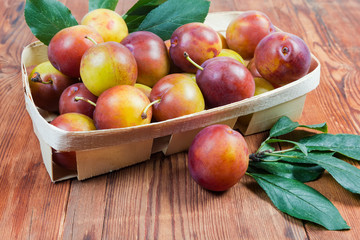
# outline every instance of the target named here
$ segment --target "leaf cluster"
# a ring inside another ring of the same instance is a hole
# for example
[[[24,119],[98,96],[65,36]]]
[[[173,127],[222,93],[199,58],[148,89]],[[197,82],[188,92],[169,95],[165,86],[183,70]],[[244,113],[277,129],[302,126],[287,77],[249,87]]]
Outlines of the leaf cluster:
[[[174,30],[180,26],[192,22],[203,22],[208,13],[210,5],[210,1],[206,0],[180,0],[139,0],[122,16],[128,26],[129,32],[140,31],[149,31],[155,33],[164,40],[169,39]],[[42,42],[46,45],[48,45],[53,36],[62,29],[79,24],[68,8],[62,3],[57,0],[26,0],[24,13],[26,22],[34,35]],[[89,12],[96,9],[103,8],[109,9],[115,11],[119,0],[89,0]]]
[[[317,191],[304,183],[320,178],[325,170],[344,188],[349,191],[356,194],[360,194],[360,169],[337,157],[338,156],[344,156],[356,161],[360,161],[360,136],[348,134],[339,134],[335,135],[327,133],[327,127],[326,123],[314,125],[301,125],[297,122],[293,122],[287,117],[282,117],[278,121],[271,129],[268,137],[260,146],[256,153],[250,155],[250,162],[247,174],[255,179],[259,185],[263,188],[275,206],[281,211],[297,218],[313,222],[321,225],[330,230],[341,230],[350,228],[342,217],[337,209],[327,198]],[[287,134],[299,127],[320,131],[321,133],[306,137],[297,142],[289,140],[279,139],[277,137]],[[271,143],[280,143],[285,142],[292,144],[294,146],[288,149],[275,151]]]

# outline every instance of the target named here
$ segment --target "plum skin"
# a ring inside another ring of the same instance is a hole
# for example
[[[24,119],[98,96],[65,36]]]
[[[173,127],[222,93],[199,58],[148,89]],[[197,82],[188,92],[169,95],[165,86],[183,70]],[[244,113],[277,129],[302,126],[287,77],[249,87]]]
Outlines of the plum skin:
[[[138,83],[135,83],[134,86],[135,87],[140,90],[149,98],[150,98],[150,95],[152,88],[146,85]]]
[[[199,185],[208,190],[215,191],[224,191],[235,185],[244,175],[248,167],[249,161],[248,153],[249,153],[246,141],[240,133],[230,128],[228,125],[216,124],[205,128],[198,133],[194,139],[188,151],[188,166],[190,174],[192,177]]]

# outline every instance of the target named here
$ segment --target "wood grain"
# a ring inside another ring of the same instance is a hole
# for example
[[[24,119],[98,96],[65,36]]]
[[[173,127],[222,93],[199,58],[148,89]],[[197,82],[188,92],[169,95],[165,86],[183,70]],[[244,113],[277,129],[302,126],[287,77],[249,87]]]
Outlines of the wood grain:
[[[214,194],[199,187],[191,178],[187,169],[187,157],[185,152],[166,157],[160,153],[152,156],[151,160],[121,170],[84,181],[69,180],[54,184],[50,180],[42,161],[38,142],[34,134],[31,121],[25,109],[20,67],[20,57],[23,47],[36,40],[25,23],[23,15],[25,0],[3,0],[0,4],[0,64],[0,230],[2,239],[312,239],[357,239],[360,234],[360,196],[344,191],[327,173],[319,180],[309,184],[331,200],[351,227],[350,231],[328,231],[317,225],[295,219],[276,210],[264,192],[250,177],[244,177],[236,186],[221,194]],[[321,63],[321,82],[317,89],[308,94],[300,122],[305,124],[328,123],[330,133],[345,133],[360,134],[360,64],[360,41],[358,35],[360,20],[360,2],[355,0],[339,1],[272,0],[262,1],[212,0],[210,11],[259,10],[265,12],[279,28],[298,35],[304,39]],[[79,22],[87,10],[87,0],[72,1],[63,0]],[[255,150],[268,133],[264,132],[246,137],[251,151]],[[123,14],[136,1],[120,1],[116,10]]]

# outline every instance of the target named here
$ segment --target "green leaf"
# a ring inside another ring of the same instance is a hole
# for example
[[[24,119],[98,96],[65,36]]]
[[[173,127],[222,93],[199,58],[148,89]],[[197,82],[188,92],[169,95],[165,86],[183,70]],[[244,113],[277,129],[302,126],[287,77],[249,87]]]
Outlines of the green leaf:
[[[314,189],[296,180],[290,179],[268,174],[263,174],[251,173],[250,176],[252,176],[265,191],[273,203],[279,210],[297,218],[313,222],[321,225],[330,230],[337,230],[350,229],[333,204],[324,196]]]
[[[166,1],[167,0],[140,0],[130,8],[123,16],[124,19],[128,27],[130,33],[136,31],[149,12],[151,11],[158,6]]]
[[[89,12],[100,8],[109,9],[114,11],[115,10],[118,3],[118,0],[89,0]]]
[[[205,19],[208,13],[210,5],[210,2],[206,0],[199,0],[195,1],[191,0],[169,0],[167,1],[151,11],[140,25],[138,29],[140,31],[149,31],[154,33],[161,37],[164,41],[170,38],[174,30],[180,26],[192,22],[203,22]]]
[[[280,159],[283,161],[301,163],[309,163],[316,164],[320,166],[329,172],[336,181],[343,187],[349,191],[355,193],[360,194],[360,170],[354,166],[348,163],[330,155],[331,154],[318,153],[314,152],[307,155],[309,156],[304,156],[303,154],[293,151],[295,152],[289,152],[285,154],[292,157],[284,157]]]
[[[300,143],[288,140],[280,139],[270,139],[265,141],[267,142],[266,143],[284,142],[290,143],[294,145],[299,148],[299,150],[305,154],[303,155],[307,155],[308,154],[307,149],[308,148],[304,145]]]
[[[296,129],[296,128],[301,127],[317,130],[323,132],[327,132],[327,124],[325,123],[313,125],[301,125],[297,122],[293,122],[291,119],[286,116],[283,116],[277,121],[271,129],[270,132],[270,136],[268,137],[275,137],[289,133]]]
[[[353,159],[360,161],[360,135],[344,134],[338,134],[334,135],[330,134],[320,134],[304,138],[299,141],[303,144],[310,150],[333,151],[339,153]]]
[[[27,0],[26,3],[24,13],[26,22],[34,35],[42,42],[46,45],[48,45],[53,36],[59,31],[65,28],[73,26],[78,24],[76,20],[69,10],[65,5],[60,2],[56,0]]]
[[[287,178],[295,179],[301,182],[306,182],[313,181],[317,179],[321,176],[324,170],[321,166],[310,164],[312,165],[307,165],[293,164],[285,162],[249,162],[250,166],[264,170],[275,175]]]
[[[300,126],[298,122],[294,122],[289,118],[285,116],[283,116],[276,122],[270,130],[270,134],[269,137],[275,137],[286,134],[293,131],[295,129]]]

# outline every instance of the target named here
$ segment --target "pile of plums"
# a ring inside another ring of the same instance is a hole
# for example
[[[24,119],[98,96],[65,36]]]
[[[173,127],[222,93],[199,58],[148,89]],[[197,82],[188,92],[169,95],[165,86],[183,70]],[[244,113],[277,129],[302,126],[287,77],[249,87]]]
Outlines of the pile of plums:
[[[226,37],[203,23],[188,23],[176,29],[169,40],[165,41],[153,33],[145,31],[134,32],[129,34],[126,24],[120,15],[111,10],[97,9],[84,16],[80,25],[63,29],[54,36],[48,46],[48,62],[42,63],[35,67],[29,76],[29,82],[34,102],[39,108],[60,114],[51,124],[68,131],[83,131],[99,129],[120,128],[146,124],[155,121],[163,121],[242,100],[286,84],[302,77],[309,72],[311,58],[310,51],[302,39],[289,33],[277,31],[267,16],[259,11],[248,11],[241,14],[230,23],[226,31]],[[76,164],[66,164],[59,160],[59,164],[69,169],[76,169]]]

